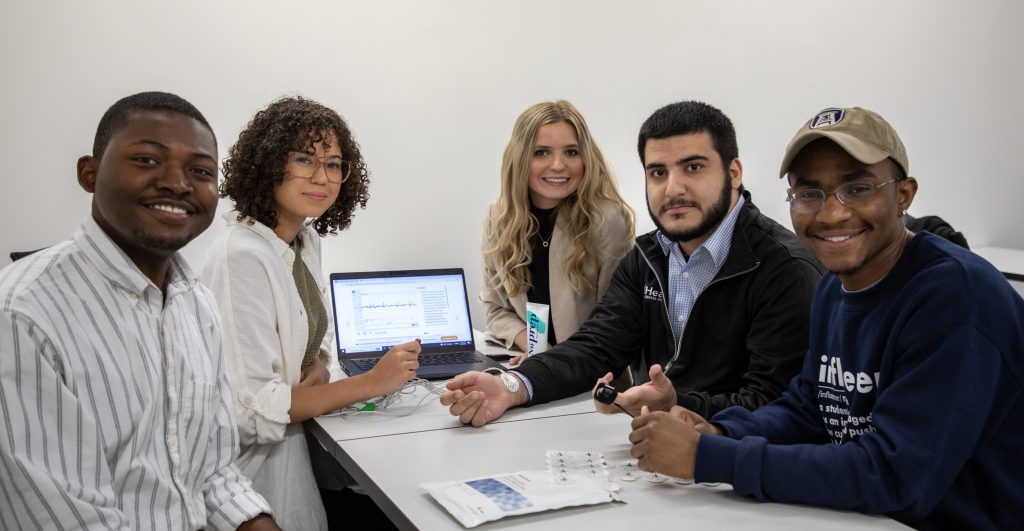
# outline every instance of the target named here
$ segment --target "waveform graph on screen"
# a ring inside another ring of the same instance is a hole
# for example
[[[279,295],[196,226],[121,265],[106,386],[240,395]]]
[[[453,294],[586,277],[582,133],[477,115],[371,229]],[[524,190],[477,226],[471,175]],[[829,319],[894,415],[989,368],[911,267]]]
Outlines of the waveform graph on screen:
[[[442,290],[427,290],[413,286],[404,287],[400,286],[391,286],[386,289],[354,289],[352,295],[353,314],[355,319],[354,328],[362,335],[374,335],[385,331],[390,333],[402,330],[418,330],[426,326],[434,325],[445,321],[448,307],[446,291]]]

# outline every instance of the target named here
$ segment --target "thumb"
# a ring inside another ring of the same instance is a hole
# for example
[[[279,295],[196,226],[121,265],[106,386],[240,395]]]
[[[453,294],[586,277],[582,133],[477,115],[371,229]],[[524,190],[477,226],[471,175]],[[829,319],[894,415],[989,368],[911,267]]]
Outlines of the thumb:
[[[656,364],[651,366],[649,373],[651,383],[658,386],[672,385],[666,374],[664,372],[661,365]]]
[[[649,409],[647,405],[643,405],[640,412],[641,416],[649,414]]]

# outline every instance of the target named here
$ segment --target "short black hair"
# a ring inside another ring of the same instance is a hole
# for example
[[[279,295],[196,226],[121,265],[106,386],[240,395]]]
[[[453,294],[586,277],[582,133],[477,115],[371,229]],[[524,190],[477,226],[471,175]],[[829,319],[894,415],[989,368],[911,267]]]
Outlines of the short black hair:
[[[645,163],[644,150],[648,139],[661,139],[679,135],[695,134],[707,131],[711,135],[714,148],[722,160],[723,165],[727,167],[738,155],[738,150],[735,131],[731,120],[717,108],[699,101],[683,101],[664,106],[653,113],[641,126],[638,142],[638,151],[641,162]]]
[[[128,124],[128,119],[131,114],[136,112],[157,111],[168,111],[184,115],[194,119],[201,123],[213,134],[212,128],[206,119],[198,109],[186,100],[174,94],[163,92],[150,91],[136,94],[122,98],[113,104],[103,115],[98,125],[94,139],[92,156],[98,159],[102,156],[110,140],[117,132]]]

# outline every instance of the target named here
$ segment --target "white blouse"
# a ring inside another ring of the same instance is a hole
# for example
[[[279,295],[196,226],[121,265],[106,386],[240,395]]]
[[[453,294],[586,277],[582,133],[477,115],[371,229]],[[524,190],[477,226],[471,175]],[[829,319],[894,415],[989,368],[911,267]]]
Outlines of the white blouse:
[[[241,443],[240,468],[252,481],[257,490],[267,498],[281,528],[309,529],[324,528],[326,523],[301,424],[290,424],[291,388],[299,383],[308,334],[308,320],[293,278],[294,250],[268,227],[258,222],[236,221],[237,211],[225,213],[229,229],[211,246],[206,262],[200,272],[200,278],[213,292],[219,306],[224,328],[224,347],[229,377],[235,396],[235,406]],[[303,238],[302,258],[318,285],[325,308],[329,308],[325,284],[321,274],[320,236],[308,226],[297,236]],[[321,349],[330,353],[334,332],[333,319],[329,319]]]

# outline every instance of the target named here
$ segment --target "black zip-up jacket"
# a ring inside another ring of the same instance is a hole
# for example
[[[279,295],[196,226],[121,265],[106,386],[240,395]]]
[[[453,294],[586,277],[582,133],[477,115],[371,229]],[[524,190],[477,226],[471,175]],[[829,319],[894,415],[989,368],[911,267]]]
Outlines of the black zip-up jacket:
[[[533,388],[532,405],[570,396],[592,389],[597,379],[609,372],[616,374],[631,365],[635,381],[647,381],[650,364],[666,365],[678,354],[666,373],[676,388],[678,404],[706,417],[735,404],[752,410],[777,398],[801,368],[808,342],[810,305],[823,269],[794,234],[760,212],[744,190],[745,202],[739,213],[728,254],[719,272],[694,303],[680,342],[677,346],[668,318],[667,293],[668,260],[653,232],[638,237],[632,251],[621,261],[603,298],[576,334],[546,352],[531,357],[515,370],[530,379]]]

